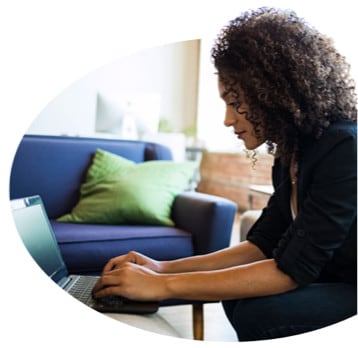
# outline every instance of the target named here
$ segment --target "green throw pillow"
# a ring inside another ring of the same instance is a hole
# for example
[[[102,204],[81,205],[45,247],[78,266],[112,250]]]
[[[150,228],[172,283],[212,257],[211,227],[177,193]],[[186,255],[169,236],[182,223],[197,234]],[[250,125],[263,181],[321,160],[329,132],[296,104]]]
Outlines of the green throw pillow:
[[[185,190],[194,174],[196,167],[195,162],[149,161],[138,164],[122,157],[103,150],[98,149],[95,154],[91,165],[87,173],[85,180],[80,189],[80,200],[70,213],[60,217],[56,221],[65,222],[109,224],[128,224],[175,225],[170,217],[172,204],[177,194]]]

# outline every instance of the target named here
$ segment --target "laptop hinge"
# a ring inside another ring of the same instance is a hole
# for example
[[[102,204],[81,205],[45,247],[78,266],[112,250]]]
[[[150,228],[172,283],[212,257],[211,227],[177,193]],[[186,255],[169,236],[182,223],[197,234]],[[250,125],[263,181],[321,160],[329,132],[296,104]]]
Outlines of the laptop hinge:
[[[65,288],[68,285],[71,280],[71,277],[64,277],[57,283],[61,288]]]

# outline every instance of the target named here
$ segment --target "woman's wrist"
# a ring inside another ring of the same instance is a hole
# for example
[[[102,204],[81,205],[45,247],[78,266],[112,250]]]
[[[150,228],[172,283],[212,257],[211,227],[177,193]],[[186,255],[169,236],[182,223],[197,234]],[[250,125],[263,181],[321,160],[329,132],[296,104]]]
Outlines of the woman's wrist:
[[[164,275],[164,288],[165,298],[182,298],[184,294],[182,293],[181,288],[181,284],[186,275],[183,274],[174,273],[172,274],[168,274]]]
[[[189,272],[197,271],[194,266],[196,263],[193,261],[197,258],[195,257],[191,257],[189,258],[185,258],[173,260],[165,261],[160,261],[160,264],[159,269],[160,269],[159,273],[168,274],[178,273]]]
[[[173,273],[172,269],[173,261],[159,261],[158,272],[159,273],[164,274]]]

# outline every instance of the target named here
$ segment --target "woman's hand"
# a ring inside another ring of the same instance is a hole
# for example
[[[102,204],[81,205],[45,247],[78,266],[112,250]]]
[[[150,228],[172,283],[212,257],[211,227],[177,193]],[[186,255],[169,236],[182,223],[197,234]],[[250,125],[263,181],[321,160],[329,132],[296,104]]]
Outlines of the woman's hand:
[[[157,273],[142,265],[121,259],[115,265],[114,269],[109,271],[104,272],[93,289],[93,295],[95,298],[99,298],[110,295],[122,296],[130,299],[146,301],[157,301],[165,298],[166,296],[165,276]],[[144,259],[138,258],[142,261]],[[118,261],[118,258],[114,259]]]
[[[158,273],[162,273],[162,263],[158,261],[152,259],[137,252],[132,251],[127,254],[119,256],[111,259],[105,266],[103,270],[103,274],[121,267],[128,262],[136,264]]]

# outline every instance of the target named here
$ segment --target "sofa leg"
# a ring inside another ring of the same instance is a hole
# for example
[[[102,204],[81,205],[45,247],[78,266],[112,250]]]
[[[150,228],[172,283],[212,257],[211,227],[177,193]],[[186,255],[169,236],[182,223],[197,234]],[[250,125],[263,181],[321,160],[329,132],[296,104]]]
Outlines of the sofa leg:
[[[203,308],[203,304],[201,303],[197,303],[192,305],[193,313],[193,335],[195,340],[203,340],[204,338],[204,321]]]

